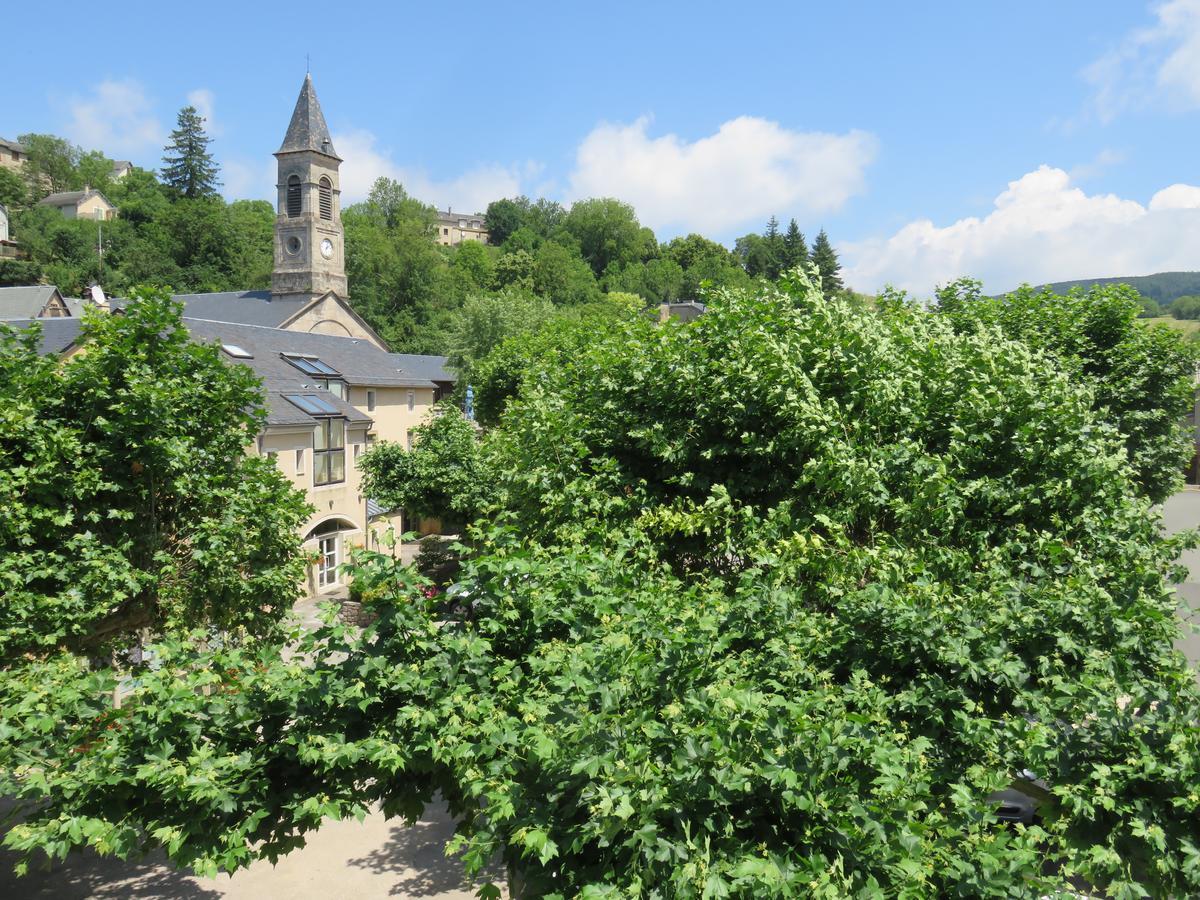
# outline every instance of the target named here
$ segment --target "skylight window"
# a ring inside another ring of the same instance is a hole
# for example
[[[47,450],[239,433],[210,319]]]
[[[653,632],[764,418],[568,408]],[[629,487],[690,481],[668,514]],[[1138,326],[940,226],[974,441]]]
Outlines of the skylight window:
[[[223,343],[222,350],[231,357],[242,359],[250,359],[254,356],[248,351],[238,345]]]
[[[285,353],[281,354],[284,359],[298,369],[306,374],[317,376],[340,376],[338,371],[314,356],[306,356]]]
[[[340,415],[340,410],[330,402],[322,397],[315,394],[285,394],[284,398],[301,410],[310,415]]]

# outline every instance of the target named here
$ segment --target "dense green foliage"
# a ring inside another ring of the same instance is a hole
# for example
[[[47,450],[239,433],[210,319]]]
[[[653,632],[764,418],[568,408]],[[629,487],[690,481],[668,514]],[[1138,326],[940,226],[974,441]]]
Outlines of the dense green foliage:
[[[1165,328],[1134,327],[1142,308],[1137,291],[1124,285],[1100,285],[1059,295],[1047,289],[1036,290],[1026,287],[1000,298],[983,298],[978,282],[964,278],[938,290],[939,310],[961,330],[993,327],[1048,355],[1066,374],[1091,386],[1094,406],[1101,418],[1112,424],[1123,437],[1134,481],[1149,498],[1159,503],[1180,486],[1182,466],[1193,454],[1193,436],[1183,419],[1194,409],[1196,354],[1177,331]]]
[[[458,531],[464,524],[472,523],[492,500],[495,481],[481,456],[475,427],[454,406],[441,406],[432,418],[415,429],[411,450],[397,443],[382,441],[375,444],[361,457],[358,463],[363,472],[362,491],[388,509],[403,509],[419,517],[441,519],[444,531]]]
[[[1200,296],[1192,295],[1184,295],[1174,300],[1169,307],[1169,312],[1175,319],[1190,320],[1200,319]]]
[[[337,624],[304,639],[285,661],[277,648],[172,646],[118,712],[97,700],[112,684],[66,658],[37,664],[37,678],[0,695],[0,783],[30,806],[8,845],[60,854],[81,844],[124,854],[162,844],[173,861],[213,872],[290,851],[325,817],[360,814],[374,801],[388,813],[415,816],[439,791],[461,821],[457,845],[473,868],[500,854],[528,897],[1044,896],[1078,876],[1116,898],[1200,892],[1200,702],[1194,677],[1171,645],[1179,631],[1169,576],[1184,540],[1164,540],[1119,433],[1093,401],[1104,377],[1074,371],[1040,347],[890,298],[873,311],[846,299],[826,299],[797,273],[775,287],[720,293],[694,323],[657,325],[638,312],[573,326],[587,337],[560,346],[536,331],[502,424],[486,440],[503,515],[478,530],[455,589],[471,614],[443,622],[416,574],[388,554],[360,553],[353,574],[378,620],[362,634]],[[1028,767],[1048,782],[1049,794],[1035,827],[999,827],[988,795]],[[1078,296],[1071,309],[1113,322],[1104,292]]]
[[[161,295],[137,294],[124,315],[87,317],[80,340],[86,349],[64,361],[37,353],[38,324],[26,333],[0,326],[0,507],[0,580],[4,601],[0,608],[0,665],[9,679],[27,655],[49,653],[63,647],[94,652],[111,645],[126,646],[140,629],[174,629],[211,623],[222,628],[268,632],[295,600],[301,569],[296,532],[305,512],[304,502],[272,464],[245,453],[263,423],[259,383],[249,368],[226,365],[218,350],[189,342],[177,305]]]
[[[237,201],[228,204],[217,195],[193,199],[175,198],[153,174],[137,168],[120,181],[104,185],[104,195],[120,209],[118,218],[101,224],[89,219],[65,219],[56,209],[34,206],[14,211],[12,232],[29,256],[19,281],[14,276],[9,283],[30,283],[40,278],[56,285],[68,296],[82,296],[90,283],[100,283],[110,295],[123,295],[140,283],[168,285],[180,292],[263,288],[269,286],[272,263],[273,208],[265,201]],[[96,247],[102,230],[104,253],[102,273]]]

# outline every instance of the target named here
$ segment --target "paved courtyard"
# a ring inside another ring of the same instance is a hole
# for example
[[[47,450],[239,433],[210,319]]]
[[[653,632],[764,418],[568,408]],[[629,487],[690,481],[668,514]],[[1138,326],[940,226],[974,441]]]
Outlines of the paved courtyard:
[[[127,863],[89,853],[72,855],[66,864],[19,879],[12,874],[13,855],[0,851],[0,899],[19,900],[26,898],[52,898],[58,900],[97,898],[104,900],[232,900],[309,900],[408,898],[436,898],[440,900],[466,900],[475,896],[475,890],[463,884],[460,862],[444,857],[444,845],[453,832],[453,825],[443,809],[434,810],[411,829],[375,813],[360,823],[353,821],[329,822],[309,837],[308,846],[285,857],[274,867],[264,860],[234,875],[204,880],[172,868],[158,855],[140,863]]]

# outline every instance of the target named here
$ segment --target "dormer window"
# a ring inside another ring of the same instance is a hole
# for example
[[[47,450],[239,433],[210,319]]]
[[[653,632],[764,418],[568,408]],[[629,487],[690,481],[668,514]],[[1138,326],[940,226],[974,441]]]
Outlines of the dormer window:
[[[329,178],[323,176],[319,182],[319,211],[321,219],[332,220],[332,184]]]
[[[300,215],[302,206],[301,195],[301,186],[300,177],[295,174],[288,176],[286,194],[286,212],[289,217],[296,217]]]

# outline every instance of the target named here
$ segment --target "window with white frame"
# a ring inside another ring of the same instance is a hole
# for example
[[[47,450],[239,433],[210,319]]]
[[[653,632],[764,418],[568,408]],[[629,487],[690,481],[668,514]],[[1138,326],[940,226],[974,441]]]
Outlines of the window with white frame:
[[[373,412],[376,407],[376,391],[369,389],[366,392],[366,407],[368,412]]]
[[[304,448],[299,448],[295,450],[295,473],[298,475],[303,475],[305,471],[305,452]]]

